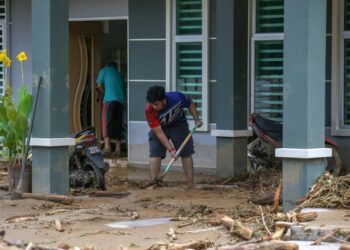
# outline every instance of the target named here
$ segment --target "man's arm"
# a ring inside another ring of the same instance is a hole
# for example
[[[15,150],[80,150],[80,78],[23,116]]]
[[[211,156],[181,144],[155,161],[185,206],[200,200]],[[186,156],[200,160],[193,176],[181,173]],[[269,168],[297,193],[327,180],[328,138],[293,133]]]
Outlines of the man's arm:
[[[173,147],[168,139],[160,125],[156,127],[152,128],[153,132],[155,133],[157,137],[164,146],[171,154],[172,158],[175,158],[176,150],[173,150],[172,151]]]
[[[203,123],[202,123],[203,122],[199,120],[198,115],[196,108],[196,107],[193,101],[191,101],[191,103],[189,107],[188,108],[188,109],[195,121],[195,125],[196,124],[200,123],[201,124],[197,127],[201,127]]]
[[[101,93],[103,99],[104,95],[104,88],[102,83],[97,83],[97,87],[99,92]]]

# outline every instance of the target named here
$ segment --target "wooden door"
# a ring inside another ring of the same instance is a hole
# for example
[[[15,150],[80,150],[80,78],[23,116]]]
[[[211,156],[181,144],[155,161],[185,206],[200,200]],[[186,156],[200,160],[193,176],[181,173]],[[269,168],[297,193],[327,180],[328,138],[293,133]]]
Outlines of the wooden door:
[[[69,81],[70,103],[70,132],[77,132],[89,126],[95,127],[97,136],[100,140],[101,122],[101,100],[98,100],[98,94],[95,82],[101,65],[101,23],[97,22],[70,22],[69,29],[70,40],[69,45],[69,64],[70,76]]]

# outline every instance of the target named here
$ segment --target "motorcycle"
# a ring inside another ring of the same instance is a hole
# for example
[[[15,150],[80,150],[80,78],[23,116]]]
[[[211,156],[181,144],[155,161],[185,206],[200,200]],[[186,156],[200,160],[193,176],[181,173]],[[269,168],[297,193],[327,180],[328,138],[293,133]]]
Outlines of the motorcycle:
[[[70,187],[74,188],[81,187],[97,187],[98,189],[105,190],[105,179],[104,175],[109,169],[109,164],[103,161],[102,152],[98,144],[94,127],[89,127],[79,132],[71,134],[70,137],[75,139],[75,145],[70,148],[69,165],[70,183]]]
[[[253,140],[248,144],[248,157],[250,161],[250,166],[248,166],[248,172],[254,174],[260,171],[265,168],[275,168],[282,165],[281,163],[281,159],[275,157],[275,149],[282,147],[282,133],[283,129],[282,124],[272,120],[265,118],[258,114],[254,113],[250,115],[249,122],[254,134]],[[338,176],[341,171],[342,166],[341,159],[338,152],[340,148],[338,144],[325,136],[325,141],[326,147],[332,148],[332,157],[325,159],[326,163],[326,169],[332,172],[333,176]]]

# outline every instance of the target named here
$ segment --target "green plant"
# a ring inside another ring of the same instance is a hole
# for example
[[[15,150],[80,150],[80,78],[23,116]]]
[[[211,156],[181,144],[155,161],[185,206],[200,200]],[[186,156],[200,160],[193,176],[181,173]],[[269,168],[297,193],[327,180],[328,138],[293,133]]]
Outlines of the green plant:
[[[5,95],[0,97],[0,142],[3,146],[2,153],[3,157],[8,160],[10,164],[16,163],[16,162],[20,163],[20,159],[24,159],[26,141],[28,130],[28,121],[31,115],[32,109],[32,96],[30,95],[26,86],[23,82],[23,72],[22,75],[22,87],[18,91],[19,102],[16,108],[13,97],[13,89],[7,84]],[[0,53],[0,61],[4,61],[5,65],[9,67],[12,61],[6,56],[5,51]],[[23,60],[20,59],[22,71],[23,71]]]

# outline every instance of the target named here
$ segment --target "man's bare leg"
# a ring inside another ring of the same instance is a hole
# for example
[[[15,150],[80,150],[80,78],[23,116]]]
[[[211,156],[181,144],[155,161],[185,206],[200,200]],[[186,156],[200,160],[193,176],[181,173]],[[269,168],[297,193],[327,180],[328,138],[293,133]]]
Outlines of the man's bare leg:
[[[182,157],[182,162],[185,175],[187,179],[187,184],[188,188],[193,188],[194,186],[194,169],[192,156],[187,156],[189,157]]]
[[[151,157],[149,162],[150,166],[150,180],[152,181],[156,179],[160,170],[161,164],[161,157]]]
[[[121,152],[121,140],[117,139],[116,138],[116,142],[115,153],[114,153],[116,157],[119,157]]]
[[[106,156],[111,153],[110,139],[109,137],[105,137],[104,140],[104,146],[103,155]]]

